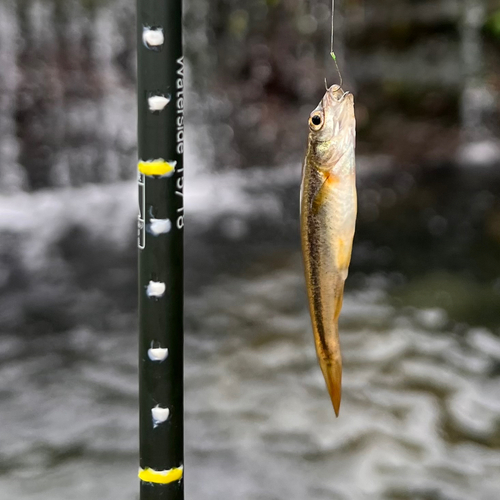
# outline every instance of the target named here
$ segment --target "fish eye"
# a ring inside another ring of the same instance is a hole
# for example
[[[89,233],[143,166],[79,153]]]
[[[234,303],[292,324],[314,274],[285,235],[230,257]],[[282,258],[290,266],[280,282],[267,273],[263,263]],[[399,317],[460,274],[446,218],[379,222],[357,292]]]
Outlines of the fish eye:
[[[319,112],[315,112],[310,118],[309,122],[310,124],[311,129],[316,131],[320,129],[323,123],[323,118],[321,113]]]

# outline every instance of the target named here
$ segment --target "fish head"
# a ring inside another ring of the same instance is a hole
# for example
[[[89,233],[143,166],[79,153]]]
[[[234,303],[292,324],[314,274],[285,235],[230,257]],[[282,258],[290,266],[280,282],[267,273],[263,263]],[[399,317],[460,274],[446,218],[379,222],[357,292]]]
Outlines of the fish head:
[[[325,93],[321,101],[315,109],[311,112],[309,119],[309,145],[319,165],[330,165],[339,160],[349,147],[354,148],[355,140],[354,96],[349,92],[345,92],[337,85],[332,85]]]

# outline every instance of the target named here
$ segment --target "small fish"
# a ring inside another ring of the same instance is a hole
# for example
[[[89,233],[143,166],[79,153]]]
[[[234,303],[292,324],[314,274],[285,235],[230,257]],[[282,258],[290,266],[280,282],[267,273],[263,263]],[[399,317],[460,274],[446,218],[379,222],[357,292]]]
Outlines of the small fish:
[[[341,397],[342,364],[339,340],[338,322],[343,300],[344,283],[347,277],[351,256],[357,211],[357,199],[355,179],[355,123],[353,94],[344,91],[337,85],[333,85],[326,92],[322,100],[309,117],[309,130],[308,148],[302,172],[301,197],[301,239],[309,306],[318,359],[337,417],[339,413]]]

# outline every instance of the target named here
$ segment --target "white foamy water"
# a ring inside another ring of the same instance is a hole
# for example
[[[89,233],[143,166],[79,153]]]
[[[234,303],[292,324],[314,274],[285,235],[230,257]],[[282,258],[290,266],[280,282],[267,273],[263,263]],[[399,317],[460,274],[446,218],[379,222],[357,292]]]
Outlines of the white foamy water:
[[[479,325],[459,335],[448,330],[449,320],[444,310],[437,308],[423,310],[395,307],[379,278],[369,278],[363,292],[347,294],[340,324],[344,360],[343,395],[340,418],[336,419],[316,359],[306,302],[299,251],[270,238],[265,234],[259,244],[268,250],[241,256],[237,273],[216,274],[186,297],[186,498],[249,500],[318,500],[411,499],[496,500],[500,485],[498,362],[500,358],[500,340],[495,333]],[[58,335],[22,336],[5,332],[0,338],[0,430],[1,454],[0,499],[25,498],[40,500],[137,499],[138,486],[137,328],[125,313],[113,313],[113,332],[77,326]],[[108,186],[42,191],[30,196],[22,193],[0,200],[0,232],[19,235],[18,256],[27,272],[41,275],[60,263],[55,243],[73,227],[84,226],[90,239],[123,249],[132,245],[137,210],[135,184],[127,182]],[[284,198],[277,191],[297,184],[300,166],[277,169],[255,169],[243,175],[232,172],[217,174],[193,166],[186,181],[187,246],[200,242],[223,263],[229,254],[219,255],[201,236],[224,220],[226,237],[233,243],[263,222],[277,228],[287,216]],[[195,263],[186,260],[187,270]]]
[[[447,332],[435,311],[399,311],[390,306],[386,296],[374,287],[346,297],[342,320],[342,344],[344,355],[344,390],[340,418],[335,418],[316,359],[305,303],[300,262],[297,254],[275,272],[217,280],[198,295],[187,297],[186,370],[186,498],[221,499],[332,499],[443,498],[493,500],[500,487],[500,460],[497,425],[500,415],[498,376],[491,374],[500,352],[500,340],[486,329],[472,329],[461,339]],[[136,336],[134,329],[105,334],[80,328],[63,335],[27,341],[9,335],[1,338],[0,392],[2,399],[2,475],[0,498],[46,499],[136,498],[137,445]]]

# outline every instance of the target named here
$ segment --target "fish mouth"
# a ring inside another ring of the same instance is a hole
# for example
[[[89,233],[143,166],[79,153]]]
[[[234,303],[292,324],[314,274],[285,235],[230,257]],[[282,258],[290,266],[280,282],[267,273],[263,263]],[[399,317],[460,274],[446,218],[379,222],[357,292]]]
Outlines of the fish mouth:
[[[328,89],[324,96],[323,101],[323,108],[327,104],[340,103],[344,100],[346,96],[351,93],[348,91],[344,91],[339,85],[335,84]]]

